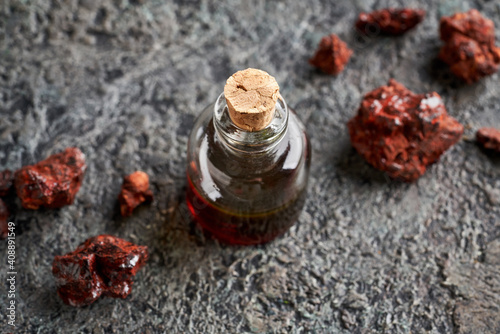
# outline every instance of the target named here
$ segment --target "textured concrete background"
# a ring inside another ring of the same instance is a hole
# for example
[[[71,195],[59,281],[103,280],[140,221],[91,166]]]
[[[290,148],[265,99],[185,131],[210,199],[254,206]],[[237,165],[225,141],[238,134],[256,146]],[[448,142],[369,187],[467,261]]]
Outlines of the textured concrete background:
[[[478,148],[472,139],[479,126],[500,125],[500,88],[497,74],[471,86],[462,86],[436,58],[440,45],[438,30],[439,16],[475,7],[495,22],[500,37],[500,3],[496,1],[270,1],[44,0],[0,0],[0,168],[18,169],[74,145],[86,153],[89,169],[74,205],[58,210],[18,210],[15,216],[18,249],[17,322],[19,333],[475,333],[500,333],[500,158]],[[228,75],[247,67],[262,68],[276,77],[289,104],[298,111],[312,139],[313,157],[309,199],[299,222],[282,238],[260,247],[227,247],[205,237],[190,220],[184,200],[187,135],[197,114],[218,96]],[[449,112],[466,126],[465,137],[414,185],[392,181],[365,163],[350,146],[345,123],[354,115],[363,94],[387,82],[392,76],[417,93],[436,91],[442,95]],[[125,300],[103,298],[89,307],[77,309],[64,305],[57,295],[51,271],[52,257],[68,252],[89,237],[107,232],[150,247],[150,263],[138,274],[132,295]],[[417,29],[400,38],[375,37],[362,41],[351,28],[359,11],[401,5],[428,9],[427,18]],[[356,51],[345,71],[337,77],[324,76],[306,64],[322,35],[335,32]],[[152,206],[140,208],[129,220],[118,217],[117,199],[123,176],[139,168],[149,173],[156,198]],[[6,333],[6,291],[0,293],[0,329]],[[6,261],[6,243],[0,243],[1,262]],[[0,281],[5,282],[6,269],[0,270]]]

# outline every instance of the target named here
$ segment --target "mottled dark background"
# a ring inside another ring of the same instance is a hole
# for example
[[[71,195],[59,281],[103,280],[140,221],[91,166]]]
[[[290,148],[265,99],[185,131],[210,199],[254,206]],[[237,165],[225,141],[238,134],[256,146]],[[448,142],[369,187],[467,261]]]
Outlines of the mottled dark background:
[[[438,37],[439,17],[474,7],[494,21],[500,37],[500,3],[496,1],[346,1],[256,1],[61,0],[0,0],[0,168],[15,169],[42,159],[69,146],[77,146],[87,155],[88,171],[74,205],[57,210],[18,210],[15,216],[17,239],[17,333],[500,333],[500,159],[476,147],[474,133],[481,126],[500,125],[500,90],[498,73],[469,87],[457,82],[436,58],[441,43]],[[244,67],[260,67],[275,76],[288,103],[297,110],[311,137],[314,156],[307,205],[299,221],[284,237],[260,247],[228,247],[204,237],[190,220],[184,200],[187,137],[196,115],[219,95],[228,76]],[[393,77],[418,93],[436,91],[442,95],[449,112],[467,127],[463,138],[414,185],[392,181],[365,163],[350,146],[345,124],[355,112],[363,95]],[[151,258],[147,266],[138,274],[132,295],[124,301],[104,298],[89,307],[77,309],[64,305],[57,295],[51,269],[53,257],[68,252],[89,237],[106,232],[150,247]],[[427,9],[427,18],[417,29],[400,38],[377,37],[359,40],[352,27],[359,11],[402,5]],[[306,63],[323,35],[334,32],[344,39],[355,52],[345,71],[337,77],[322,75]],[[140,208],[129,220],[118,217],[117,200],[123,176],[139,168],[149,173],[156,198],[152,206]],[[6,333],[6,291],[0,292],[0,329]],[[0,242],[0,261],[6,262],[6,244]],[[0,281],[5,282],[7,272],[2,264]]]

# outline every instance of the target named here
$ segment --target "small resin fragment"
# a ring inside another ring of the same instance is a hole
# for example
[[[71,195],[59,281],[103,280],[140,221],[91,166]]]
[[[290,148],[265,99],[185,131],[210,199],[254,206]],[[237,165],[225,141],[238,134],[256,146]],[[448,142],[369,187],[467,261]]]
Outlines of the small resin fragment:
[[[27,209],[37,209],[42,206],[48,208],[59,208],[73,203],[76,194],[80,188],[86,168],[85,157],[83,153],[77,148],[67,148],[65,151],[51,156],[37,164],[23,167],[15,173],[15,178],[14,182],[18,197],[21,199],[22,206]]]
[[[496,72],[500,63],[500,48],[495,46],[495,29],[493,21],[485,18],[475,9],[472,9],[464,13],[458,13],[450,17],[442,17],[440,24],[440,37],[445,43],[439,54],[439,58],[450,66],[452,72],[467,83],[472,83],[485,76],[491,75]]]
[[[136,207],[143,203],[148,203],[152,202],[153,198],[153,194],[149,188],[149,178],[147,174],[141,171],[137,171],[125,177],[123,182],[121,191],[119,195],[120,209],[122,216],[130,216]]]
[[[13,185],[14,175],[10,170],[7,169],[1,172],[0,173],[0,197],[7,196],[10,191]]]
[[[476,134],[476,138],[477,140],[484,148],[493,150],[497,152],[500,152],[500,131],[499,129],[491,128],[486,128],[486,127],[478,130]]]
[[[401,9],[388,8],[367,13],[362,13],[360,14],[356,23],[356,27],[359,32],[363,34],[370,35],[382,34],[389,35],[401,35],[415,27],[418,24],[423,21],[426,13],[425,10],[415,9],[409,9],[407,8]]]
[[[4,201],[0,198],[0,239],[6,239],[9,232],[8,229],[8,222],[9,216],[10,214],[7,206]]]
[[[353,147],[372,165],[376,168],[386,172],[390,177],[408,182],[414,181],[424,174],[427,166],[437,161],[442,154],[459,140],[463,132],[463,126],[454,119],[448,115],[440,96],[436,92],[425,94],[415,94],[396,81],[391,79],[388,85],[380,87],[365,95],[356,116],[349,121],[348,126]]]
[[[309,60],[310,64],[320,69],[324,72],[331,75],[336,75],[343,71],[353,52],[352,50],[348,48],[347,44],[343,41],[335,34],[331,34],[323,37],[320,42],[314,57]]]
[[[91,304],[98,299],[101,295],[116,298],[125,298],[132,292],[133,278],[144,265],[148,258],[148,250],[146,246],[139,246],[119,238],[108,235],[100,235],[84,241],[75,251],[62,256],[56,256],[53,262],[52,272],[55,278],[59,296],[67,304],[73,306],[83,306]]]

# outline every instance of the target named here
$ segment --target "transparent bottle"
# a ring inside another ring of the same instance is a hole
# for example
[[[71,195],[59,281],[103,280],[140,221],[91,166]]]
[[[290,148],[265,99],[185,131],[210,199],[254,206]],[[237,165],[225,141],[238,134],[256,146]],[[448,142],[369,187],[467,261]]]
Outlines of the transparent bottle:
[[[265,243],[286,232],[297,220],[305,201],[310,163],[310,145],[305,129],[293,111],[288,108],[283,98],[279,95],[271,123],[262,130],[252,132],[244,130],[233,123],[229,115],[227,103],[223,92],[218,98],[215,103],[206,108],[198,118],[191,133],[188,146],[187,187],[187,202],[190,212],[202,228],[224,243],[246,245]]]

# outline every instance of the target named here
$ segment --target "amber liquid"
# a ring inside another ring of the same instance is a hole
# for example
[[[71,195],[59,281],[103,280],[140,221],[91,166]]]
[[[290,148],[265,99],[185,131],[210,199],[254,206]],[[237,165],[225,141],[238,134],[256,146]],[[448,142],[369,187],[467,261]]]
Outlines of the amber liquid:
[[[225,131],[223,127],[217,129],[215,124],[223,124],[229,121],[229,117],[217,123],[210,106],[202,114],[192,130],[188,147],[188,155],[187,178],[188,182],[186,198],[188,207],[194,218],[203,230],[222,243],[246,245],[266,243],[287,231],[297,220],[305,201],[307,184],[307,179],[310,163],[310,146],[305,133],[294,113],[290,113],[288,125],[280,138],[257,147],[258,139],[254,138],[254,142],[249,141],[247,145],[235,146],[222,135]]]
[[[221,208],[200,195],[188,176],[187,200],[187,204],[192,215],[205,231],[209,232],[212,236],[221,241],[228,244],[249,245],[260,244],[268,242],[287,231],[297,220],[305,201],[306,195],[305,189],[294,199],[282,206],[273,210],[265,212],[252,212],[247,208],[241,208],[236,212]]]

